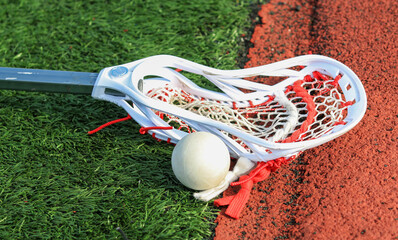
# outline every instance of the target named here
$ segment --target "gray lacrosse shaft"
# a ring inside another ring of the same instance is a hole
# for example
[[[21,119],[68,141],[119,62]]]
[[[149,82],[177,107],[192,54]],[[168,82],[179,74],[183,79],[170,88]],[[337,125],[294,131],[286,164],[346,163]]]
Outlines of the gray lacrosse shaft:
[[[0,67],[0,89],[2,89],[32,91],[50,92],[84,94],[91,94],[94,85],[98,76],[98,73],[79,72],[64,71],[46,70],[33,69],[13,68]]]

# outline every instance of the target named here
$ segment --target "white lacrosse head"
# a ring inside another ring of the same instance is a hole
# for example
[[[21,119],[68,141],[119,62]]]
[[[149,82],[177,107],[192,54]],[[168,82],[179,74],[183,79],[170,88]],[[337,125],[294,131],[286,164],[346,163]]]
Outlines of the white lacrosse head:
[[[154,137],[175,144],[183,137],[193,131],[208,131],[220,137],[228,147],[232,157],[244,157],[253,161],[267,161],[281,157],[290,157],[302,151],[327,142],[343,134],[354,127],[362,118],[366,109],[366,96],[364,88],[355,73],[342,63],[328,57],[316,55],[305,55],[262,66],[238,70],[221,70],[208,67],[177,57],[165,55],[159,55],[122,65],[103,69],[98,78],[92,94],[94,98],[110,101],[124,108],[132,118],[143,127],[156,127],[148,132]],[[213,83],[220,91],[211,91],[200,87],[186,77],[184,73],[200,75]],[[244,79],[255,76],[274,77],[282,77],[287,78],[272,86],[251,81]],[[163,129],[170,126],[174,129]],[[114,91],[122,93],[114,95]]]

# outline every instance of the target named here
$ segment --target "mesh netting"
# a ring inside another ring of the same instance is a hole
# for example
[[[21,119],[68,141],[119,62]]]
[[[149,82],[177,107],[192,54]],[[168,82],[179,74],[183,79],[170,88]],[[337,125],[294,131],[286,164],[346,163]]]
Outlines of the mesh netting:
[[[263,99],[256,99],[256,105],[251,101],[240,102],[228,101],[219,101],[202,97],[196,96],[178,88],[169,86],[165,87],[152,89],[147,95],[148,97],[160,100],[205,117],[221,122],[259,138],[272,142],[292,142],[303,141],[317,138],[333,129],[337,124],[344,124],[343,120],[347,114],[347,107],[353,103],[346,102],[343,94],[338,84],[339,76],[334,79],[315,71],[311,75],[307,75],[304,79],[295,82],[284,89],[282,96],[278,95],[264,96]],[[197,131],[191,126],[190,126],[180,118],[158,111],[154,110],[156,114],[174,128],[188,132]],[[247,149],[244,142],[237,137],[224,132],[228,136]]]

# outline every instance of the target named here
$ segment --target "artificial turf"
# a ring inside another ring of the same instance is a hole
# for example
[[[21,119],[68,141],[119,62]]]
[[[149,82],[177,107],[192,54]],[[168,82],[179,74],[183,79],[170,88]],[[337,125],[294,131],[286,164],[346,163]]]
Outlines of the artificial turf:
[[[35,93],[6,90],[0,90],[0,239],[123,239],[122,230],[128,239],[201,239],[210,237],[214,226],[213,221],[218,211],[212,204],[194,200],[192,192],[180,185],[173,175],[170,162],[173,146],[139,134],[139,126],[133,121],[124,122],[107,128],[91,136],[86,132],[110,120],[126,116],[123,110],[110,103],[97,101],[88,96],[82,95]],[[0,66],[94,72],[99,72],[102,68],[120,64],[157,54],[171,54],[217,68],[228,69],[236,68],[239,51],[243,48],[241,36],[251,24],[249,17],[251,3],[236,0],[162,1],[157,0],[145,1],[49,1],[45,0],[15,1],[0,0]]]

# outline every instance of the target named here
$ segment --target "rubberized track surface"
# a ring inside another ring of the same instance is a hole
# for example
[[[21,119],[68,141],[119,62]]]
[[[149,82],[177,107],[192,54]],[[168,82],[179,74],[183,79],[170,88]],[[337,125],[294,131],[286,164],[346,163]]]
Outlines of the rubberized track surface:
[[[368,109],[363,120],[351,131],[331,142],[305,152],[296,160],[287,166],[283,166],[268,179],[255,185],[248,203],[238,220],[231,219],[223,214],[224,208],[216,221],[215,239],[398,239],[398,87],[398,2],[385,0],[380,1],[362,0],[335,0],[301,1],[297,0],[271,1],[262,6],[258,14],[260,22],[256,25],[251,41],[253,46],[249,49],[247,67],[265,64],[307,53],[322,54],[336,59],[347,65],[358,75],[365,87],[368,98]],[[230,188],[223,195],[230,195],[240,188]]]

